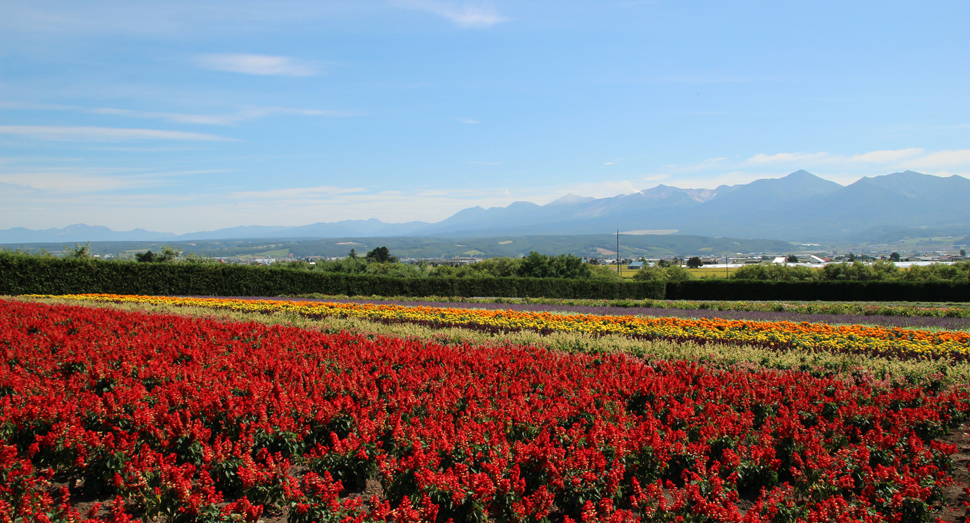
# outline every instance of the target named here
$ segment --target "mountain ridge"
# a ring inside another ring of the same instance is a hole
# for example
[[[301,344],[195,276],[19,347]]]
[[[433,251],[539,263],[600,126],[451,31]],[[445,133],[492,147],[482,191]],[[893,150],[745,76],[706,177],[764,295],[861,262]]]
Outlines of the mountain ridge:
[[[750,183],[706,189],[683,189],[662,184],[635,193],[599,198],[568,194],[545,205],[520,200],[503,207],[484,208],[477,206],[463,209],[439,222],[386,223],[376,219],[321,222],[300,226],[242,226],[177,235],[141,229],[114,231],[102,226],[71,225],[62,229],[32,230],[20,227],[0,231],[0,244],[99,241],[175,241],[262,238],[316,238],[462,235],[472,237],[495,235],[531,235],[598,234],[617,229],[618,221],[622,230],[675,230],[680,234],[720,237],[783,239],[787,241],[825,241],[857,237],[865,231],[886,227],[946,227],[970,229],[970,179],[955,175],[940,177],[910,171],[862,178],[846,187],[800,169],[782,178],[756,180]]]

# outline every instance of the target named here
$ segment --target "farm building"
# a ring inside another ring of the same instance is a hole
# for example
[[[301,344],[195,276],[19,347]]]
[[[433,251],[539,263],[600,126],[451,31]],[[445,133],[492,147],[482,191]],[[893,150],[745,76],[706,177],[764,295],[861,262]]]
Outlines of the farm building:
[[[627,269],[635,270],[639,270],[643,268],[645,262],[641,261],[632,261],[627,267]]]

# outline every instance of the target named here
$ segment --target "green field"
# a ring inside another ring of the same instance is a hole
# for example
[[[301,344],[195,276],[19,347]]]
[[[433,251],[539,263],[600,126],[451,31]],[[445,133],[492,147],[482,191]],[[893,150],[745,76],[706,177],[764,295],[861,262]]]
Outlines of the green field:
[[[697,269],[687,269],[691,275],[697,278],[724,278],[737,271],[737,268],[730,268],[726,270],[723,268],[701,268]],[[620,270],[620,275],[625,278],[633,278],[635,274],[637,274],[638,270],[622,267]]]

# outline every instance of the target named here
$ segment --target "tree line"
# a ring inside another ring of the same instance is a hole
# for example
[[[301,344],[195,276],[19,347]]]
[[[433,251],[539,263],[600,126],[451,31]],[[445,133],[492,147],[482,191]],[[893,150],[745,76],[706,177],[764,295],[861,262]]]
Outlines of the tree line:
[[[316,271],[346,274],[366,274],[405,278],[503,278],[513,277],[619,281],[623,279],[613,266],[593,265],[572,254],[548,255],[533,251],[527,256],[520,258],[497,257],[458,266],[429,264],[425,262],[405,263],[392,255],[387,247],[381,246],[359,256],[353,248],[346,258],[335,260],[321,260],[314,263],[304,261],[280,260],[270,266],[278,269]],[[970,282],[970,260],[948,264],[939,263],[902,269],[889,260],[879,260],[869,263],[857,260],[825,265],[818,268],[798,265],[760,264],[744,265],[730,274],[729,279],[736,280],[772,281],[780,282],[847,281],[957,282]],[[193,253],[183,254],[182,250],[165,245],[157,253],[150,251],[134,254],[134,261],[141,263],[178,263],[211,264],[219,263],[217,259],[203,257]],[[643,267],[632,278],[637,281],[679,282],[697,278],[679,264],[661,260],[655,266]],[[64,257],[74,259],[93,259],[89,246],[75,244],[74,248],[66,247]],[[22,250],[4,252],[31,255]],[[45,251],[38,256],[52,256]]]

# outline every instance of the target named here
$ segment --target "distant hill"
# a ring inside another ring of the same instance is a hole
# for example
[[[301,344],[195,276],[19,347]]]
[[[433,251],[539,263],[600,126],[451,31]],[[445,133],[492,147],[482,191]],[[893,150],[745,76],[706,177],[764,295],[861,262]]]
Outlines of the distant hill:
[[[943,228],[960,237],[970,233],[970,180],[960,176],[938,177],[909,171],[861,179],[845,187],[802,170],[778,179],[762,179],[746,184],[705,189],[683,189],[662,185],[632,194],[597,199],[570,194],[546,205],[520,201],[504,207],[464,209],[439,222],[385,223],[375,219],[320,223],[296,227],[248,226],[178,235],[140,230],[114,232],[104,227],[73,225],[64,229],[33,231],[21,228],[0,230],[0,243],[115,241],[171,241],[261,238],[308,238],[436,236],[451,237],[474,237],[601,234],[615,231],[618,224],[622,231],[669,230],[686,235],[751,239],[770,238],[801,242],[859,241],[900,228]]]
[[[392,255],[402,258],[437,258],[466,256],[489,257],[518,257],[533,251],[554,255],[569,253],[582,257],[614,258],[617,239],[615,234],[595,235],[555,235],[480,237],[359,237],[291,240],[243,239],[203,241],[128,242],[90,242],[92,253],[97,255],[157,251],[166,244],[190,253],[211,257],[273,257],[277,259],[317,256],[344,257],[353,249],[360,255],[380,246],[387,246]],[[774,240],[716,238],[682,235],[624,235],[620,235],[620,255],[627,258],[645,256],[649,257],[698,255],[707,256],[744,252],[787,253],[795,249],[790,243]],[[41,244],[31,244],[34,249],[42,248],[54,253],[63,249],[63,243]]]
[[[0,243],[10,244],[23,243],[58,242],[116,241],[138,241],[169,240],[177,238],[176,234],[149,231],[142,229],[134,229],[130,231],[114,231],[104,226],[90,226],[83,224],[74,224],[61,229],[32,230],[20,227],[13,228],[0,231]]]

